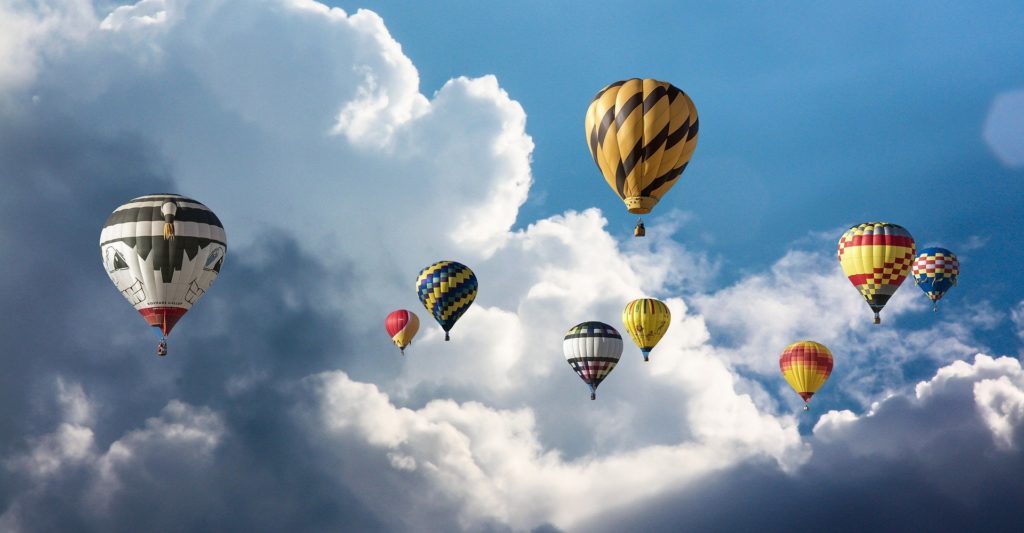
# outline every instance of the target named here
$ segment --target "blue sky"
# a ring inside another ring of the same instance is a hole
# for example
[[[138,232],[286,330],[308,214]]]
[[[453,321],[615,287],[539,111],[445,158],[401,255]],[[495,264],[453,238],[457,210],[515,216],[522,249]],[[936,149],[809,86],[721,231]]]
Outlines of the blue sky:
[[[1020,198],[1024,196],[1024,8],[1017,3],[819,3],[787,9],[735,2],[680,6],[676,3],[445,2],[319,3],[307,0],[187,2],[183,0],[0,2],[0,264],[0,295],[10,311],[0,326],[0,530],[578,531],[789,530],[810,520],[840,530],[1010,530],[1020,519],[1024,431],[1024,300],[1011,274],[1022,260]],[[218,213],[229,238],[226,264],[211,290],[174,330],[168,358],[152,356],[153,334],[107,280],[95,246],[100,228],[112,209],[136,196],[167,190],[194,197]],[[692,164],[647,220],[648,238],[632,239],[633,218],[600,177],[584,143],[583,115],[592,95],[606,83],[634,75],[668,80],[688,92],[700,111],[701,136]],[[962,278],[933,314],[926,297],[909,282],[891,299],[879,327],[835,260],[835,243],[848,225],[879,218],[906,226],[921,246],[944,245],[961,256]],[[618,324],[624,302],[647,294],[667,301],[673,324],[646,365],[631,344],[593,402],[559,351],[565,330],[584,319]],[[417,271],[440,258],[471,265],[480,280],[480,295],[446,342],[411,290]],[[779,375],[777,357],[784,345],[802,338],[818,339],[835,352],[836,369],[807,412]],[[380,324],[396,307],[418,312],[422,329],[402,358]]]
[[[921,245],[947,245],[955,250],[984,242],[982,249],[964,252],[972,282],[956,289],[961,300],[995,299],[1003,307],[1016,302],[1012,282],[1002,275],[1003,265],[1024,261],[1020,247],[1006,245],[1007,230],[1018,226],[1019,199],[1024,192],[1020,166],[1008,169],[985,143],[982,132],[995,96],[1024,85],[1024,48],[1012,44],[1024,18],[1024,8],[1013,2],[988,3],[983,9],[960,2],[851,4],[828,2],[785,8],[748,2],[691,3],[609,2],[598,8],[567,2],[468,3],[440,6],[412,2],[386,2],[364,6],[379,12],[420,72],[424,94],[434,91],[452,76],[493,73],[528,113],[527,130],[536,143],[532,167],[536,182],[518,220],[519,227],[552,213],[598,205],[611,221],[610,230],[620,237],[628,233],[633,219],[602,184],[583,142],[582,115],[592,94],[609,81],[636,76],[669,80],[686,90],[697,103],[702,123],[699,150],[680,184],[651,219],[674,208],[693,216],[676,236],[682,242],[706,250],[723,263],[719,284],[767,267],[809,232],[824,232],[871,219],[889,220],[909,228]],[[1005,334],[991,340],[1002,352],[1012,352],[1013,336]],[[338,3],[348,11],[358,6]]]

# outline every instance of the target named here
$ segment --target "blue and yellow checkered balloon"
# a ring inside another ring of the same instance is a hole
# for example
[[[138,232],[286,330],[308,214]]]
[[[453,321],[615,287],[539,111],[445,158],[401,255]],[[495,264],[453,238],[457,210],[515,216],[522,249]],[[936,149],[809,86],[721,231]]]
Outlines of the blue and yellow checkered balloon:
[[[434,317],[446,333],[445,340],[450,340],[449,332],[456,322],[468,309],[477,295],[478,285],[475,275],[469,268],[460,263],[452,261],[439,261],[421,270],[416,285],[418,296],[425,307]]]

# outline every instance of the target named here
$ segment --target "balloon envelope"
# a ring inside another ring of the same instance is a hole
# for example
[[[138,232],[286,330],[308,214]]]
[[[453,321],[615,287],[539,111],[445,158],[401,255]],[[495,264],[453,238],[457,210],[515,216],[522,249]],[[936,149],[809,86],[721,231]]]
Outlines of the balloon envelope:
[[[915,256],[915,241],[907,230],[900,226],[884,222],[868,222],[851,227],[840,239],[838,245],[838,258],[844,272],[850,281],[859,291],[875,314],[875,323],[880,323],[879,313],[904,280],[909,273]]]
[[[916,283],[935,305],[949,289],[956,285],[959,273],[959,263],[956,255],[948,249],[936,247],[921,250],[914,263],[911,271]]]
[[[699,127],[696,109],[691,99],[681,90],[666,81],[633,78],[612,83],[597,93],[586,112],[585,132],[592,157],[609,185],[624,202],[631,213],[640,214],[648,213],[674,184],[685,169],[696,147]]]
[[[780,368],[785,379],[796,392],[803,398],[805,402],[809,402],[814,393],[823,385],[830,375],[833,368],[833,356],[829,349],[822,344],[812,341],[805,340],[792,343],[784,349],[779,360]]]
[[[115,286],[149,324],[166,336],[180,319],[207,291],[220,272],[226,253],[226,235],[219,219],[208,207],[192,199],[174,194],[155,194],[136,198],[114,210],[104,225],[100,237],[100,249],[104,267]]]
[[[661,301],[650,298],[644,298],[629,302],[623,310],[622,318],[624,325],[636,344],[641,350],[644,361],[648,361],[650,352],[665,334],[671,322],[671,314],[667,306]]]
[[[576,325],[568,331],[563,340],[563,353],[571,367],[589,387],[591,391],[591,399],[595,399],[597,387],[615,367],[621,355],[623,346],[621,336],[617,330],[611,326],[598,321],[590,321]]]
[[[475,299],[478,289],[477,279],[472,270],[460,263],[452,261],[439,261],[422,269],[417,279],[416,286],[419,299],[440,325],[446,333],[446,340],[450,339],[448,333],[455,323],[468,309]]]
[[[409,345],[417,332],[419,327],[419,320],[416,314],[408,310],[400,309],[392,312],[386,317],[385,324],[385,328],[396,346],[400,348],[401,351],[404,355],[404,348]]]

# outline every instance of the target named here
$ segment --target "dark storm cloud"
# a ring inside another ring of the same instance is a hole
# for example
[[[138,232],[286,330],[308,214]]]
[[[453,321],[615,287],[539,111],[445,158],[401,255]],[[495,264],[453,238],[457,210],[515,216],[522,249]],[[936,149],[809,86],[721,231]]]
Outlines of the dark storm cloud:
[[[116,205],[145,191],[171,188],[165,165],[147,144],[128,134],[110,137],[91,135],[71,118],[51,115],[35,108],[23,114],[7,113],[0,120],[0,178],[4,194],[0,196],[0,225],[4,273],[0,280],[5,310],[0,330],[4,348],[0,378],[0,432],[4,451],[17,447],[18,437],[53,425],[50,410],[29,404],[44,389],[49,392],[56,374],[99,378],[132,384],[139,371],[137,358],[112,358],[101,341],[125,312],[115,317],[107,311],[120,295],[103,285],[109,284],[98,261],[98,228]]]
[[[327,271],[283,232],[267,231],[256,251],[234,248],[213,288],[171,335],[171,356],[159,360],[153,353],[155,339],[143,321],[111,285],[102,268],[97,247],[100,226],[116,205],[141,194],[175,190],[167,164],[146,140],[130,132],[111,136],[98,134],[69,118],[34,109],[21,113],[8,113],[0,119],[0,221],[4,274],[0,281],[5,312],[0,325],[0,454],[6,473],[0,477],[0,514],[11,512],[19,525],[30,530],[304,530],[374,530],[383,527],[321,463],[289,412],[293,403],[280,384],[341,363],[358,350],[344,343],[343,315],[324,313],[323,294],[311,280],[334,282],[344,279],[344,266]],[[94,425],[96,454],[103,455],[112,443],[142,428],[174,399],[210,410],[223,424],[222,437],[208,462],[196,460],[199,453],[186,444],[154,442],[136,448],[131,468],[112,468],[119,482],[105,513],[88,504],[98,472],[91,460],[65,466],[43,480],[13,466],[59,425],[63,417],[55,383],[79,383],[99,414]]]
[[[978,416],[973,398],[973,379],[964,381],[921,403],[897,396],[886,401],[873,416],[861,418],[838,434],[839,440],[812,438],[813,457],[792,476],[783,472],[772,462],[748,462],[628,511],[606,516],[580,528],[587,531],[801,531],[810,529],[828,531],[1018,531],[1024,507],[1024,453],[1019,449],[1002,449],[995,445],[993,435]],[[1015,442],[1022,442],[1024,427],[1015,428]]]

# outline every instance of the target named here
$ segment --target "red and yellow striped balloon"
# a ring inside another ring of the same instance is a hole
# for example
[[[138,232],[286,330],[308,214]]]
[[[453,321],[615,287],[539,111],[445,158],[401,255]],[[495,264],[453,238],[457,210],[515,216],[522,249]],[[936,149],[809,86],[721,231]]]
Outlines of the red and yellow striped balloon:
[[[874,323],[878,324],[880,320],[879,313],[908,275],[916,255],[915,241],[908,231],[900,226],[884,222],[868,222],[851,227],[840,239],[838,245],[838,258],[844,272],[850,281],[860,292],[874,312]]]
[[[779,362],[782,373],[788,383],[805,401],[809,402],[814,393],[824,384],[830,375],[833,368],[833,356],[829,349],[823,345],[814,341],[804,340],[791,344],[785,348],[780,357]]]

